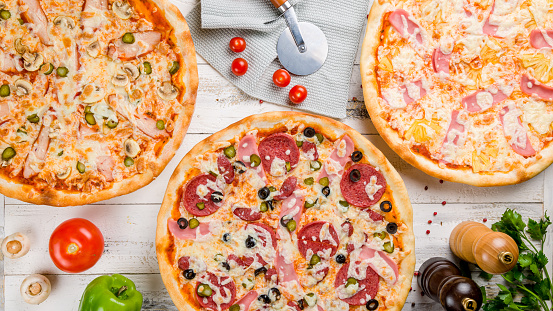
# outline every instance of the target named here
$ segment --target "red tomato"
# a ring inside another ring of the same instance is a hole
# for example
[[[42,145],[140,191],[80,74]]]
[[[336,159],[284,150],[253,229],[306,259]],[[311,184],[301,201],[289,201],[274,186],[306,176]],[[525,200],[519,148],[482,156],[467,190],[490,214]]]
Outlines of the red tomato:
[[[231,68],[233,73],[237,76],[241,76],[245,74],[247,72],[248,68],[248,64],[246,60],[242,58],[236,58],[232,63],[232,64]]]
[[[276,71],[275,71],[273,75],[273,81],[276,86],[281,87],[285,87],[289,85],[291,78],[289,72],[284,69],[280,69]]]
[[[298,85],[296,85],[291,89],[289,93],[289,97],[292,103],[297,104],[301,103],[302,102],[306,99],[307,95],[307,90],[304,86]]]
[[[71,273],[78,273],[87,270],[96,264],[103,252],[104,246],[104,239],[100,230],[91,222],[85,219],[79,218],[73,218],[61,223],[53,232],[49,241],[49,251],[51,259],[60,270]]]
[[[232,51],[237,53],[242,52],[245,50],[246,46],[246,42],[243,38],[239,37],[235,37],[231,39],[229,43],[229,46]]]

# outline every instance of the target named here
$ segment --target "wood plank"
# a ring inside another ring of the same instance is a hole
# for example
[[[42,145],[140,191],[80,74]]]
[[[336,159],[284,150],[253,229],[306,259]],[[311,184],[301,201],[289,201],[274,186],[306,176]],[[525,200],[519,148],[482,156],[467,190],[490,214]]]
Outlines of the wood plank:
[[[403,178],[413,203],[440,203],[444,200],[448,203],[458,202],[473,203],[496,202],[543,202],[543,173],[524,183],[517,185],[498,187],[481,188],[449,182],[440,183],[438,179],[427,175],[405,162],[387,146],[379,135],[365,135],[365,137],[384,153]],[[149,185],[140,190],[128,195],[122,196],[105,201],[100,204],[127,204],[131,202],[138,204],[161,204],[168,181],[174,170],[184,155],[196,144],[208,136],[207,134],[190,134],[185,137],[183,144],[161,175]],[[11,198],[6,198],[6,205],[15,205],[26,204]],[[428,190],[424,189],[428,185]]]

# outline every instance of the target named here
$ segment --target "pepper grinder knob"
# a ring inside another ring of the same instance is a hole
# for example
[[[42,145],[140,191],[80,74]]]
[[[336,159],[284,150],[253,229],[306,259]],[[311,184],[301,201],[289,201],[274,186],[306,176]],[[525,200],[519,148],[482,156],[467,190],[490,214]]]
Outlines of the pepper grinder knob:
[[[435,257],[426,261],[419,270],[420,274],[418,280],[419,285],[426,295],[432,299],[441,303],[445,310],[450,311],[475,311],[480,309],[483,300],[481,290],[475,282],[468,278],[462,277],[457,266],[445,258]]]
[[[484,225],[476,222],[465,221],[455,227],[450,236],[450,247],[454,254],[465,261],[476,264],[483,270],[491,274],[502,274],[511,270],[516,264],[519,255],[517,243],[510,237],[503,233],[493,231]]]

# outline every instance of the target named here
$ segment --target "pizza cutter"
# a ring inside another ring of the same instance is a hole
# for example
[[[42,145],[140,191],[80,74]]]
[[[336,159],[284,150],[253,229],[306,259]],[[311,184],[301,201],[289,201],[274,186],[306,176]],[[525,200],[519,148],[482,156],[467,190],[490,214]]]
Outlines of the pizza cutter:
[[[307,22],[298,22],[294,9],[290,3],[286,0],[270,0],[273,5],[284,15],[286,23],[289,26],[280,35],[277,45],[277,52],[280,63],[290,72],[297,75],[309,75],[319,70],[326,60],[328,52],[328,46],[326,38],[323,32],[316,26]]]

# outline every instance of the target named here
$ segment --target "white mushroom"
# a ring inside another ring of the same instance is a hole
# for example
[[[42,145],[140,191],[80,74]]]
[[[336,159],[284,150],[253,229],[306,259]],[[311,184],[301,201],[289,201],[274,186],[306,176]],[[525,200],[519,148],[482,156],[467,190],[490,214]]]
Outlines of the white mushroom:
[[[125,86],[129,83],[129,77],[125,71],[119,70],[117,74],[113,77],[111,82],[116,86],[124,87]]]
[[[88,55],[94,58],[98,56],[100,53],[100,45],[98,41],[95,41],[86,46],[86,50]]]
[[[61,180],[68,178],[71,173],[71,167],[68,167],[64,170],[62,170],[56,173],[56,177]]]
[[[117,16],[122,19],[129,19],[132,15],[132,9],[128,2],[124,1],[115,1],[112,5],[112,9],[116,16]]]
[[[4,238],[1,246],[2,252],[6,258],[14,259],[19,258],[27,254],[30,248],[30,242],[26,235],[22,233],[18,232]]]
[[[69,29],[73,29],[75,27],[75,23],[73,19],[65,16],[58,16],[53,20],[54,25],[67,28]]]
[[[157,89],[157,93],[160,98],[168,101],[173,100],[178,97],[179,92],[178,88],[177,88],[169,81],[165,81],[167,82],[163,82],[161,86]]]
[[[84,103],[88,104],[97,102],[103,99],[105,95],[104,89],[100,86],[95,84],[96,83],[90,83],[86,85],[85,85],[82,92],[80,96],[80,98]]]
[[[24,279],[21,285],[20,290],[21,295],[25,302],[29,304],[37,305],[41,303],[47,299],[50,294],[51,290],[51,284],[48,278],[42,275],[38,274],[32,274]]]
[[[15,93],[19,96],[23,96],[31,94],[32,90],[32,84],[28,81],[24,79],[19,79],[15,81],[14,85],[16,90],[15,89]]]
[[[129,76],[132,80],[136,80],[140,75],[140,73],[139,68],[131,63],[125,63],[122,67],[123,71],[125,71]]]
[[[39,70],[39,69],[44,62],[44,58],[41,54],[37,53],[31,53],[25,52],[22,56],[22,57],[24,61],[24,67],[26,70],[31,72]]]
[[[125,154],[129,157],[133,158],[137,156],[140,151],[140,147],[138,143],[134,140],[132,139],[128,139],[124,142],[124,146]]]
[[[24,54],[29,48],[25,45],[22,43],[22,39],[21,38],[17,38],[14,42],[14,47],[18,54]]]

